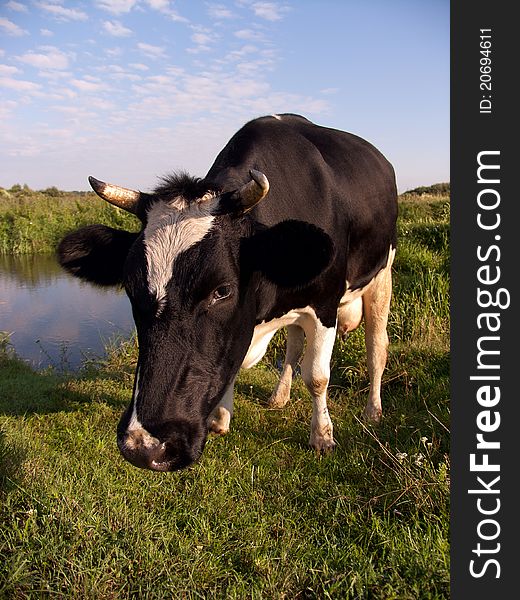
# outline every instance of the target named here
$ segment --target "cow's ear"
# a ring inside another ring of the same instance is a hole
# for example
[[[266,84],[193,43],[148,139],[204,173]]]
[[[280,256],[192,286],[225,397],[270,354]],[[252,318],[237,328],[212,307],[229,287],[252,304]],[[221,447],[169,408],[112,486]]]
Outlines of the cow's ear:
[[[60,243],[57,250],[58,260],[61,266],[72,275],[99,285],[107,286],[121,284],[123,276],[123,266],[130,248],[135,241],[139,234],[118,230],[102,225],[92,225],[77,230],[64,237]]]
[[[330,236],[321,229],[309,223],[297,220],[287,220],[269,228],[263,228],[259,230],[249,239],[247,252],[248,258],[254,270],[260,271],[266,278],[277,285],[287,288],[302,287],[309,284],[321,273],[326,269],[333,259],[334,246]]]

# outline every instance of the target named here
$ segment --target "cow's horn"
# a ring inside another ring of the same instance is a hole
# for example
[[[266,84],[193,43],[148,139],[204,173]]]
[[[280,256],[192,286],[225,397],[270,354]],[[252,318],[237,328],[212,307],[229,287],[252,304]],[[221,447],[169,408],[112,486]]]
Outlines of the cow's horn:
[[[251,179],[251,181],[246,184],[235,192],[236,196],[240,203],[242,213],[248,212],[266,196],[269,190],[269,182],[266,176],[262,172],[252,169],[249,172]]]
[[[98,196],[112,204],[129,212],[137,215],[137,209],[140,197],[140,192],[105,183],[90,176],[88,179],[92,188]]]

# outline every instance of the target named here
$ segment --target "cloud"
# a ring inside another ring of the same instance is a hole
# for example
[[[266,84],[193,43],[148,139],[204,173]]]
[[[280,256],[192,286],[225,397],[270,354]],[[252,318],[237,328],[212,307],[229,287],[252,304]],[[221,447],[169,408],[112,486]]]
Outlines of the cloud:
[[[71,79],[71,84],[78,89],[83,92],[89,93],[92,92],[98,92],[107,88],[103,83],[96,81],[90,80],[93,78],[85,79]]]
[[[10,89],[20,92],[35,92],[41,89],[40,85],[30,81],[14,79],[10,77],[0,77],[0,87],[4,87]]]
[[[2,64],[0,64],[0,76],[10,76],[20,72],[21,71],[17,68],[13,66]]]
[[[207,45],[207,44],[212,42],[213,40],[211,36],[209,34],[205,33],[195,33],[191,35],[191,40],[197,44],[202,45]]]
[[[243,40],[256,41],[260,41],[264,40],[264,33],[250,29],[243,29],[234,32],[234,36],[238,38]]]
[[[118,47],[114,47],[116,48],[106,48],[104,51],[107,56],[112,57],[119,57],[123,54],[123,50]]]
[[[67,8],[59,4],[47,2],[37,2],[36,6],[42,10],[44,10],[57,19],[63,21],[84,21],[88,20],[88,15],[84,12],[78,9],[72,8]]]
[[[227,56],[230,60],[239,60],[248,55],[254,53],[259,53],[259,49],[256,45],[246,44],[239,49],[231,51]]]
[[[139,81],[142,79],[141,76],[134,73],[129,72],[119,65],[113,64],[109,65],[105,65],[101,66],[96,69],[99,72],[103,73],[103,78],[109,77],[114,80],[120,81],[124,80],[135,81]]]
[[[131,29],[125,27],[118,21],[104,21],[103,26],[104,30],[110,35],[117,37],[126,37],[133,34]]]
[[[169,9],[169,0],[146,0],[146,3],[152,8],[156,10],[163,11]]]
[[[12,0],[8,2],[7,2],[5,6],[9,9],[18,12],[28,12],[28,11],[27,7],[23,4]]]
[[[272,22],[280,20],[284,18],[285,13],[286,13],[291,9],[286,5],[280,5],[274,2],[256,2],[252,4],[252,8],[256,16]]]
[[[149,69],[150,68],[146,65],[141,63],[130,63],[129,66],[137,70],[144,71],[148,71]]]
[[[40,34],[45,37],[50,37],[54,36],[54,32],[53,32],[50,30],[43,28],[44,29],[40,29]]]
[[[145,0],[147,5],[151,8],[167,16],[172,20],[178,22],[188,23],[190,21],[188,19],[180,15],[177,11],[170,7],[170,4],[169,0]]]
[[[97,0],[96,4],[98,7],[111,13],[117,15],[130,12],[137,4],[137,0]]]
[[[156,46],[146,43],[139,42],[137,45],[138,48],[142,53],[151,58],[164,58],[166,55],[164,47]]]
[[[206,52],[211,50],[210,44],[213,44],[217,37],[208,30],[208,29],[200,27],[192,27],[196,31],[191,36],[191,40],[197,45],[191,48],[187,48],[186,51],[193,54],[196,54],[200,52]]]
[[[68,68],[69,62],[67,55],[55,47],[43,47],[41,48],[47,52],[43,53],[27,52],[27,53],[16,57],[18,61],[33,67],[46,70],[62,70]]]
[[[3,29],[7,34],[12,36],[17,37],[28,34],[28,32],[17,25],[8,19],[6,18],[0,17],[0,29]]]
[[[221,4],[210,4],[208,7],[208,12],[209,16],[215,19],[231,19],[236,18],[237,15],[230,10],[225,5]]]

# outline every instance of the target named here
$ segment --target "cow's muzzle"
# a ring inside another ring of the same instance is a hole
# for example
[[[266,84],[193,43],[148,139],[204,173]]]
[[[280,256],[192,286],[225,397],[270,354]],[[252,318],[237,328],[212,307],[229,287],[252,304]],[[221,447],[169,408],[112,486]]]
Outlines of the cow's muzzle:
[[[154,435],[142,428],[122,431],[118,427],[117,443],[123,457],[134,466],[157,471],[173,471],[185,468],[197,461],[201,454],[204,446],[206,435],[193,435],[199,432],[193,431],[193,427],[187,428],[185,423],[182,428],[170,428],[167,435]]]

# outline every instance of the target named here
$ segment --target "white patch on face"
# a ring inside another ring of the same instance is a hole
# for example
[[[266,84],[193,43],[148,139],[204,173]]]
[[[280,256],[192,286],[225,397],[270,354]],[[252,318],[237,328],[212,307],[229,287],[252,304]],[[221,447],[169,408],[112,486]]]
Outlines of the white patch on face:
[[[166,287],[172,276],[175,258],[182,252],[193,246],[204,238],[211,228],[215,217],[210,213],[213,206],[212,194],[204,197],[198,202],[189,205],[182,199],[178,198],[168,204],[161,201],[154,203],[148,212],[148,219],[144,234],[145,251],[148,270],[148,285],[151,294],[155,296],[160,304],[164,300],[166,293]]]
[[[131,450],[141,447],[150,448],[155,447],[160,443],[158,439],[153,436],[142,427],[137,415],[137,402],[139,391],[139,380],[140,374],[138,369],[136,376],[136,381],[134,394],[132,402],[133,402],[132,413],[127,429],[127,433],[125,441],[125,446]]]
[[[280,115],[274,114],[272,115],[270,115],[274,118],[278,120],[282,120],[282,117]]]
[[[137,400],[139,392],[139,380],[140,374],[139,369],[136,374],[136,378],[135,387],[134,393],[132,401],[133,405],[132,410],[132,415],[128,427],[128,431],[136,430],[137,429],[142,428],[137,416]]]

